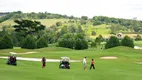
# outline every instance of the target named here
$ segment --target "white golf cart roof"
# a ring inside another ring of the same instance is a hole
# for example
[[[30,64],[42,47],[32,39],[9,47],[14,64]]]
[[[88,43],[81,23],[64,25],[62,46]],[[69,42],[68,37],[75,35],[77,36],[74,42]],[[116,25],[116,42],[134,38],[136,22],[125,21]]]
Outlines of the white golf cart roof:
[[[61,59],[60,57],[61,61],[69,61],[71,59],[68,57],[61,57]]]

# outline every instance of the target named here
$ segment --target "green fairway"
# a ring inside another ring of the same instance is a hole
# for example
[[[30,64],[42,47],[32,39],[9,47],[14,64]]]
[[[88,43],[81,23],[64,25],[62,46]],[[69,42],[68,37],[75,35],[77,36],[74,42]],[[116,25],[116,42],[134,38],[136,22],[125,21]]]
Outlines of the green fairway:
[[[63,70],[58,68],[59,64],[60,63],[47,63],[47,64],[46,68],[42,69],[41,67],[41,63],[39,62],[34,62],[22,61],[18,61],[18,66],[9,66],[5,64],[6,60],[0,59],[0,75],[1,80],[37,80],[87,80],[95,80],[93,79],[100,80],[121,80],[119,79],[126,80],[132,80],[136,79],[139,80],[142,78],[141,74],[142,70],[141,67],[142,65],[134,64],[130,62],[126,62],[115,60],[96,60],[96,65],[95,63],[96,70],[89,70],[89,62],[87,65],[87,70],[85,70],[84,72],[82,63],[71,63],[71,69],[69,70]]]
[[[136,41],[134,42],[136,46],[142,47],[142,41]]]
[[[141,70],[142,64],[136,64],[136,62],[142,62],[142,50],[135,50],[131,48],[123,47],[119,46],[121,47],[118,47],[106,50],[100,49],[77,50],[73,50],[65,48],[52,47],[40,49],[30,50],[17,48],[13,49],[5,50],[0,50],[0,56],[8,56],[10,51],[16,52],[19,53],[29,52],[34,51],[32,52],[37,52],[39,53],[27,54],[19,54],[16,56],[21,57],[34,57],[41,58],[44,56],[49,59],[49,58],[54,59],[58,59],[62,56],[67,56],[71,58],[72,59],[83,60],[81,59],[85,56],[87,56],[87,68],[84,72],[82,62],[71,63],[71,68],[72,69],[68,70],[59,69],[59,63],[57,62],[51,63],[53,62],[47,62],[47,65],[45,69],[41,68],[41,62],[23,61],[18,60],[18,66],[10,66],[5,64],[7,60],[5,59],[0,59],[0,76],[1,80],[121,80],[132,80],[136,79],[137,80],[141,80],[142,78],[141,74],[142,72],[142,68]],[[98,59],[102,56],[115,56],[119,58],[115,60],[104,60]],[[96,59],[95,60],[95,64],[96,70],[89,70],[90,63],[92,58]]]

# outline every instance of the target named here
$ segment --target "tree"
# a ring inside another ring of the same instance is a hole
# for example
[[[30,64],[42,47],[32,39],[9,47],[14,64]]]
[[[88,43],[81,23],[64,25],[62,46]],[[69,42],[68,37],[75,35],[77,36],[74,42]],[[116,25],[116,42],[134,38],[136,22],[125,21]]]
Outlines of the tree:
[[[59,39],[58,44],[60,47],[64,47],[74,49],[75,41],[74,36],[76,35],[72,34],[64,34],[62,38]]]
[[[75,49],[77,50],[88,49],[88,43],[85,39],[84,35],[80,34],[77,34],[75,38]]]
[[[94,31],[93,30],[91,34],[94,36],[96,35],[96,32]]]
[[[91,47],[97,47],[97,46],[96,42],[92,42],[91,45]]]
[[[96,44],[100,45],[100,43],[104,41],[104,39],[101,34],[100,36],[99,34],[98,38],[97,36],[95,40]]]
[[[83,20],[80,21],[81,25],[83,25],[87,24],[87,21]]]
[[[80,24],[78,27],[78,33],[84,33],[83,29],[82,28]]]
[[[58,46],[63,47],[74,49],[80,50],[83,49],[87,49],[88,47],[88,43],[85,39],[83,35],[79,34],[75,34],[71,33],[69,34],[64,34],[62,38],[60,38],[58,42]]]
[[[21,47],[21,48],[30,49],[35,49],[36,47],[35,39],[31,36],[29,35],[27,36],[26,37],[22,42]]]
[[[93,21],[93,26],[99,25],[102,24],[100,21]]]
[[[19,36],[15,34],[17,33],[14,31],[13,31],[10,36],[11,36],[12,40],[12,43],[14,43],[13,46],[15,47],[19,47],[20,45],[20,43],[18,39],[19,39]],[[24,39],[24,38],[23,37],[23,39]]]
[[[112,35],[105,45],[105,49],[112,48],[113,47],[120,46],[120,43],[117,37],[113,36]]]
[[[78,32],[77,31],[76,25],[72,25],[74,24],[70,25],[69,28],[68,26],[69,32],[74,33]]]
[[[44,37],[42,37],[38,39],[36,43],[36,48],[41,48],[48,47],[48,44]]]
[[[137,35],[135,40],[137,41],[142,40],[142,38],[139,34]]]
[[[86,16],[82,16],[81,19],[83,20],[87,20],[89,18]]]
[[[41,24],[41,23],[37,21],[25,20],[16,20],[13,22],[18,23],[12,27],[14,27],[16,32],[23,32],[24,33],[24,37],[28,35],[34,34],[37,33],[37,32],[45,29],[45,26]]]
[[[132,39],[128,36],[126,36],[122,39],[121,44],[123,46],[132,47],[133,48],[134,47],[134,43]]]
[[[111,32],[111,33],[115,34],[120,31],[118,30],[121,30],[121,26],[119,25],[112,24],[110,28]]]
[[[66,25],[62,27],[60,33],[60,35],[66,34],[68,32],[68,28],[67,27],[69,26]]]
[[[88,44],[86,40],[84,39],[76,39],[75,49],[77,50],[88,49]]]
[[[11,37],[7,34],[5,34],[0,40],[0,49],[12,49],[13,47],[13,45]]]
[[[62,26],[62,22],[56,22],[56,26]]]

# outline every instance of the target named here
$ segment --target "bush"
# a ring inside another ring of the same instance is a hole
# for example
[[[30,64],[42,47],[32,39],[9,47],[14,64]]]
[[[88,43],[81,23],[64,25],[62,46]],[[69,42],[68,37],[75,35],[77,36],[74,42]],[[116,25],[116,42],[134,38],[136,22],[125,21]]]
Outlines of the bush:
[[[41,48],[48,47],[47,39],[46,41],[44,37],[42,37],[38,39],[36,43],[36,48]]]
[[[87,49],[88,47],[88,43],[85,39],[83,35],[79,34],[67,34],[63,35],[63,36],[60,40],[59,38],[58,45],[58,46],[63,47],[74,49],[80,50],[83,49]]]
[[[9,35],[5,34],[0,40],[0,49],[12,49],[13,47],[13,45],[11,37]]]
[[[58,42],[58,46],[63,47],[69,48],[73,49],[75,44],[74,36],[76,35],[72,34],[64,34],[62,38],[60,38]]]
[[[88,42],[86,40],[82,39],[76,39],[75,48],[77,50],[88,49]]]
[[[62,22],[56,22],[56,26],[62,26]]]
[[[114,36],[111,36],[110,38],[105,45],[105,49],[112,48],[113,47],[120,46],[120,43],[118,38]]]
[[[91,34],[94,36],[96,35],[96,32],[94,31],[93,30]]]
[[[92,42],[91,45],[91,47],[97,47],[97,43],[96,42]]]
[[[36,47],[35,43],[36,45],[35,40],[32,36],[27,35],[29,36],[25,36],[27,37],[22,41],[21,46],[21,48],[30,49],[35,49]]]
[[[103,39],[102,35],[98,35],[100,36],[96,37],[95,41],[99,46],[100,44],[100,43],[104,41],[104,37]]]
[[[139,34],[137,35],[135,40],[137,41],[142,40],[142,38]]]
[[[121,44],[123,46],[125,46],[134,48],[134,43],[132,39],[130,37],[126,36],[122,39]]]

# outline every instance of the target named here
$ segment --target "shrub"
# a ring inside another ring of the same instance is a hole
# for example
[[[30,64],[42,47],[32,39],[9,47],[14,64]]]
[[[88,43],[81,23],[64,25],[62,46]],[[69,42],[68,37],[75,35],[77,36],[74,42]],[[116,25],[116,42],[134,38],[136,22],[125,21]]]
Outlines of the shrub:
[[[63,47],[74,49],[80,50],[83,49],[87,49],[88,47],[88,43],[85,39],[83,35],[79,34],[67,34],[63,35],[63,36],[60,40],[59,38],[58,45],[58,46]]]
[[[44,37],[42,37],[38,39],[36,43],[36,48],[41,48],[48,47],[47,39],[46,41]]]
[[[62,26],[62,22],[56,22],[56,26]]]
[[[58,46],[63,47],[69,48],[73,49],[75,44],[74,38],[74,34],[65,34],[61,37],[63,38],[60,38],[58,42]]]
[[[25,36],[27,37],[22,41],[21,46],[21,48],[30,49],[35,49],[36,47],[35,43],[35,39],[31,36],[27,35],[29,36]]]
[[[7,34],[5,34],[0,40],[0,49],[9,49],[13,48],[13,45],[11,37]]]
[[[92,42],[91,45],[91,47],[97,47],[97,43],[96,42]]]
[[[142,38],[139,34],[137,35],[135,40],[137,41],[142,40]]]
[[[87,49],[88,47],[88,42],[86,40],[82,39],[76,39],[75,48],[77,50]]]
[[[96,35],[96,32],[94,31],[93,30],[91,34],[94,36]]]
[[[111,36],[110,38],[105,45],[105,49],[112,48],[113,47],[120,46],[120,43],[118,38],[114,36]]]
[[[134,43],[132,39],[130,37],[126,36],[122,39],[121,44],[123,46],[132,47],[133,48],[134,47]]]

